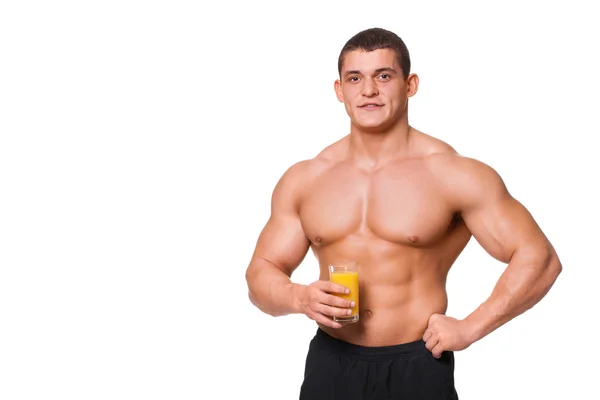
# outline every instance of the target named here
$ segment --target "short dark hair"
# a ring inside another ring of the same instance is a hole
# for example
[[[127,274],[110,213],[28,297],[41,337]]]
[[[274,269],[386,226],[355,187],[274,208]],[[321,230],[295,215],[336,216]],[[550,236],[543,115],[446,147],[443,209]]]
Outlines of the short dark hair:
[[[351,51],[357,50],[370,51],[381,49],[390,49],[395,51],[405,79],[407,78],[410,73],[411,64],[409,51],[401,38],[396,34],[390,31],[380,28],[369,28],[358,33],[348,40],[341,51],[338,60],[338,72],[341,76],[342,65],[346,54]]]

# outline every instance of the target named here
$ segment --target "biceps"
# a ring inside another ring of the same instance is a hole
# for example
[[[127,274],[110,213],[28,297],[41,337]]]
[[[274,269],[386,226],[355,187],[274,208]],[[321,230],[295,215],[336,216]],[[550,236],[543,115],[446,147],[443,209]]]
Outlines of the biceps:
[[[519,201],[507,195],[478,209],[462,214],[467,226],[477,241],[488,253],[499,261],[508,263],[515,252],[520,248],[532,246],[543,245],[545,241],[545,237],[537,224],[527,209]]]
[[[299,218],[290,216],[272,216],[263,229],[259,237],[254,255],[255,258],[261,258],[273,264],[285,272],[290,276],[293,271],[298,267],[306,255],[310,244],[303,231]]]

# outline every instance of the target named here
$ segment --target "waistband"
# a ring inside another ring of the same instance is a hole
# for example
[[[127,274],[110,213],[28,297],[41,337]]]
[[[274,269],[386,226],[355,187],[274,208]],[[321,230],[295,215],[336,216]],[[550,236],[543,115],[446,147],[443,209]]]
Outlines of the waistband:
[[[394,345],[386,346],[362,346],[354,344],[332,337],[323,330],[319,328],[313,340],[314,345],[318,348],[342,356],[346,356],[368,360],[396,359],[401,358],[408,358],[416,356],[425,355],[431,356],[431,352],[425,347],[425,342],[421,340]]]

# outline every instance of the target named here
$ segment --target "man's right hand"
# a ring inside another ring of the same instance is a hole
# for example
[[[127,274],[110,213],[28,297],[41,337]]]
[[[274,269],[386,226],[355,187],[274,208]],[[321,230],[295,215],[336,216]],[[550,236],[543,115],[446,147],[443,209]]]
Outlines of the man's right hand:
[[[301,310],[307,317],[326,326],[334,328],[341,328],[343,325],[337,322],[333,321],[332,316],[345,317],[351,315],[353,305],[353,301],[336,296],[335,294],[347,294],[348,290],[346,287],[329,281],[319,280],[307,286],[303,285],[298,285],[297,295]]]

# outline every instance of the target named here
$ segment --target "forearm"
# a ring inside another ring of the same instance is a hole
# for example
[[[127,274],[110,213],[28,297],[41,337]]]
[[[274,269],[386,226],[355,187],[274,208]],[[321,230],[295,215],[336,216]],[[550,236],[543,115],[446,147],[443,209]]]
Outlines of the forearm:
[[[263,312],[273,316],[281,316],[301,312],[298,299],[298,293],[302,285],[294,284],[288,275],[271,263],[263,259],[253,259],[246,275],[246,278],[249,290],[249,297],[252,303]]]
[[[562,268],[559,259],[553,251],[543,252],[525,251],[516,252],[506,269],[498,281],[490,297],[465,319],[470,328],[472,342],[479,340],[506,323],[529,309],[541,300],[548,292],[558,276]]]

